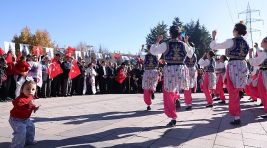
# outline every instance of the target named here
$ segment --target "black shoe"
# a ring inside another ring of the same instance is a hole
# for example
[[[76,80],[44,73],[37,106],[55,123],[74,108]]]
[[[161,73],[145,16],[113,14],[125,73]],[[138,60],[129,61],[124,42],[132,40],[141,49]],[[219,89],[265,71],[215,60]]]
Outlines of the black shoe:
[[[219,98],[216,98],[212,100],[217,101],[221,99]]]
[[[259,116],[264,119],[267,119],[267,114],[263,115]]]
[[[217,103],[221,104],[226,104],[226,102],[224,101],[221,101]]]
[[[180,109],[181,105],[180,106],[180,101],[178,100],[176,100],[176,104],[174,105],[176,105],[176,109]]]
[[[206,104],[206,108],[212,108],[214,106],[212,104],[208,104],[207,106]]]
[[[174,127],[176,124],[176,120],[171,120],[166,126],[170,127]]]
[[[184,109],[188,111],[191,110],[192,110],[192,106],[188,106]]]
[[[241,120],[239,119],[235,119],[229,123],[232,125],[240,125],[241,124]]]
[[[151,109],[151,107],[149,106],[147,106],[147,111],[150,111]]]
[[[154,100],[155,96],[153,92],[151,96],[152,100]]]

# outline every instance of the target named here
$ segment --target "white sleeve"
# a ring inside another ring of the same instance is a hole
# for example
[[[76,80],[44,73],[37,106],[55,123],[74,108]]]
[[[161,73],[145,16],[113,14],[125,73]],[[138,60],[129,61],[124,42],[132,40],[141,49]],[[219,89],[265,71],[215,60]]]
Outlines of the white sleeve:
[[[263,63],[263,61],[267,58],[267,54],[264,52],[259,52],[257,57],[253,58],[251,58],[248,60],[251,65],[254,66],[258,66]]]
[[[193,58],[192,57],[194,53],[194,48],[190,46],[189,46],[185,43],[184,42],[185,49],[187,53],[187,55],[189,58]]]
[[[160,44],[152,44],[150,48],[150,53],[154,55],[156,55],[161,54],[165,52],[167,48],[167,46],[165,42],[164,42]]]
[[[216,69],[218,69],[225,68],[225,64],[221,62],[217,63],[216,64]]]
[[[259,53],[263,51],[259,48],[256,48],[256,52],[255,57],[257,53],[257,55],[261,54]]]
[[[198,63],[199,65],[205,67],[209,65],[210,63],[211,62],[207,59],[203,60],[205,59],[201,58]]]
[[[213,50],[224,49],[231,48],[232,47],[234,43],[232,39],[227,39],[227,40],[221,43],[217,43],[216,40],[213,40],[210,44],[210,48]]]

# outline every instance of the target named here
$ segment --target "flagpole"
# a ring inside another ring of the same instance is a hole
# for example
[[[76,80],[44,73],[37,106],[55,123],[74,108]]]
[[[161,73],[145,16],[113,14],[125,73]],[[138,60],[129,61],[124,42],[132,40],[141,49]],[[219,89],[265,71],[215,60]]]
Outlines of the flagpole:
[[[130,84],[130,75],[129,78],[129,95],[130,93],[130,89],[131,91]]]

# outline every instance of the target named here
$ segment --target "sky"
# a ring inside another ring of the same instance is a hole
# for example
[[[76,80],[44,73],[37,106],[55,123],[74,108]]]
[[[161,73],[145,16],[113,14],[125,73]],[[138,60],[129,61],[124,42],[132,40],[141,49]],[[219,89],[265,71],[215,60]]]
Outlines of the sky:
[[[195,21],[199,19],[200,23],[206,27],[210,32],[215,29],[218,31],[218,40],[223,41],[228,38],[232,38],[232,32],[234,24],[246,18],[245,14],[237,16],[239,12],[246,10],[249,1],[251,9],[255,9],[260,10],[260,15],[253,12],[252,17],[265,20],[263,22],[257,22],[252,24],[253,28],[259,29],[262,31],[253,33],[253,41],[260,42],[267,34],[266,24],[267,22],[267,0],[185,0],[37,0],[1,0],[0,5],[0,16],[1,20],[0,27],[0,47],[3,47],[3,41],[10,41],[15,34],[20,34],[21,30],[27,25],[34,33],[37,29],[46,30],[50,33],[50,37],[61,47],[70,46],[77,46],[80,42],[84,42],[97,48],[101,45],[103,48],[107,48],[111,51],[119,51],[123,53],[129,53],[136,54],[140,49],[142,44],[145,44],[147,34],[150,34],[150,29],[157,25],[159,22],[163,21],[170,26],[175,17],[179,17],[182,22],[187,23],[192,20]]]

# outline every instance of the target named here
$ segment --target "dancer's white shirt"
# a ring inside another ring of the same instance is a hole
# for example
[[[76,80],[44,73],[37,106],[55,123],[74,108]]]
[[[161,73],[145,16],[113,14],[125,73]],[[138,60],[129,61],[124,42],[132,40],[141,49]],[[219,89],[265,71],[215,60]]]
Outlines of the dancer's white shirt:
[[[156,55],[162,54],[163,53],[167,50],[167,46],[166,42],[164,42],[160,44],[152,44],[150,50],[151,54]],[[185,49],[186,53],[188,54],[186,54],[189,58],[193,58],[192,57],[194,53],[194,49],[186,44],[184,43],[183,42]]]

